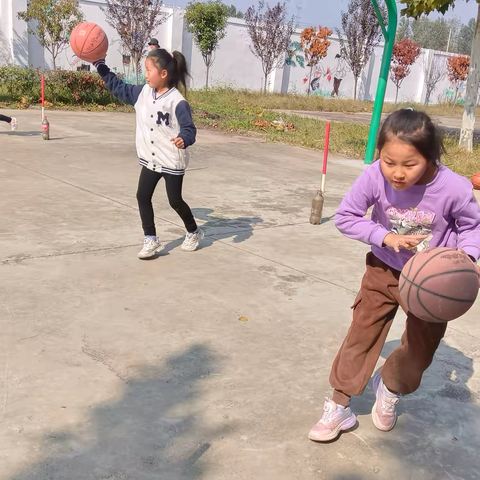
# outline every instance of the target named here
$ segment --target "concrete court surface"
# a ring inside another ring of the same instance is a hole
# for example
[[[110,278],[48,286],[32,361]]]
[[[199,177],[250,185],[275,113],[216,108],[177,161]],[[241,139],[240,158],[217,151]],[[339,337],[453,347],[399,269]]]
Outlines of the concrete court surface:
[[[321,416],[324,396],[331,393],[327,378],[331,364],[350,323],[352,302],[360,282],[367,247],[340,236],[330,219],[342,198],[361,171],[361,162],[331,157],[324,224],[312,227],[308,222],[311,198],[320,181],[321,153],[213,132],[200,131],[185,181],[185,197],[208,234],[199,252],[185,253],[179,249],[184,232],[176,215],[168,206],[161,183],[155,197],[158,234],[167,246],[160,258],[143,262],[135,258],[143,240],[134,196],[139,169],[134,151],[134,115],[79,112],[49,112],[52,140],[46,143],[39,135],[40,111],[19,111],[19,132],[0,131],[0,343],[0,480],[191,480],[255,480],[480,479],[480,416],[480,301],[465,317],[453,322],[418,392],[401,400],[397,428],[386,434],[376,430],[369,415],[374,399],[371,387],[352,402],[359,421],[358,428],[330,444],[314,444],[307,439],[307,431]],[[378,364],[398,345],[405,318],[398,315]]]

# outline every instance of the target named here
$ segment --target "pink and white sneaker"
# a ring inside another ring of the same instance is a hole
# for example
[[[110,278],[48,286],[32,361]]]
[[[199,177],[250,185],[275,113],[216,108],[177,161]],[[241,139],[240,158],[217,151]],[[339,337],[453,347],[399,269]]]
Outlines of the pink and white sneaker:
[[[337,404],[332,400],[326,398],[324,406],[324,414],[318,423],[311,428],[308,436],[310,440],[318,442],[325,442],[333,440],[343,431],[347,430],[355,426],[357,420],[355,415],[352,411],[350,407],[343,407]]]
[[[372,410],[372,419],[376,428],[382,431],[389,431],[393,429],[396,423],[397,419],[396,406],[399,401],[399,395],[389,391],[383,382],[383,381],[379,373],[374,378],[373,383],[373,387],[376,397],[376,401]]]

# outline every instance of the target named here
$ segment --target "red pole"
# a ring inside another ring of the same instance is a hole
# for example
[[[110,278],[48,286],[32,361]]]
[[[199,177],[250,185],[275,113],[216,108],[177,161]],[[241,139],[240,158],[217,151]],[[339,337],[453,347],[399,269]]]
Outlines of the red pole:
[[[328,151],[329,146],[330,126],[330,122],[327,122],[326,127],[325,139],[324,152],[323,168],[322,172],[325,176],[327,167]]]
[[[330,126],[330,122],[327,122],[326,127],[325,137],[324,152],[323,166],[322,173],[322,186],[321,188],[322,192],[326,192],[325,191],[326,172],[327,168],[328,150],[329,146]]]
[[[45,85],[44,78],[44,74],[42,74],[41,79],[41,97],[42,115],[42,122],[44,118],[44,83]]]

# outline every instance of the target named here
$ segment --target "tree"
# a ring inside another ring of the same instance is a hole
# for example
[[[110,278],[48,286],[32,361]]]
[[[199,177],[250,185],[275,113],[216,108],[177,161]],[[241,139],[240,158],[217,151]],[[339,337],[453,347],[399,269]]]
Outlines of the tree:
[[[341,50],[344,51],[345,59],[351,70],[354,76],[355,81],[354,92],[354,98],[357,99],[357,92],[358,80],[363,70],[370,58],[374,48],[379,42],[382,36],[381,29],[373,5],[372,0],[351,0],[349,4],[346,13],[342,11],[341,15],[342,31],[336,29],[339,38]],[[379,5],[385,24],[386,24],[387,15],[385,6],[381,4]]]
[[[412,34],[411,39],[416,42],[419,43],[422,48],[443,51],[447,50],[448,41],[450,30],[447,22],[443,19],[438,19],[432,22],[429,18],[425,17],[412,21]]]
[[[396,41],[400,41],[404,38],[411,38],[412,36],[412,24],[411,20],[407,17],[401,17],[398,26],[396,36]]]
[[[473,18],[469,20],[468,25],[463,25],[459,33],[457,43],[457,52],[464,55],[470,55],[472,48],[473,41],[474,37],[476,24],[476,20]]]
[[[425,82],[426,89],[425,104],[428,105],[430,100],[431,95],[434,91],[438,83],[445,78],[446,74],[446,66],[445,61],[442,57],[436,58],[432,51],[429,59],[424,59],[423,67]]]
[[[106,22],[117,31],[125,51],[130,55],[133,66],[135,70],[136,84],[139,80],[139,65],[142,57],[146,51],[147,43],[153,31],[166,19],[165,15],[161,13],[162,4],[162,0],[106,0],[106,7],[102,9],[106,16]]]
[[[244,19],[244,15],[240,10],[239,12],[233,4],[227,7],[228,14],[228,17]]]
[[[300,54],[303,53],[302,47],[301,47],[299,42],[294,41],[289,44],[286,53],[286,57],[285,64],[292,67],[296,67],[298,63],[303,69],[305,60],[304,56]]]
[[[421,52],[420,45],[406,38],[405,38],[400,41],[395,43],[393,47],[392,58],[390,69],[390,77],[396,86],[396,94],[395,103],[397,103],[399,90],[403,81],[410,73],[410,67],[414,64]]]
[[[305,55],[305,59],[307,62],[307,66],[310,66],[309,79],[308,94],[310,94],[311,84],[311,76],[313,68],[317,65],[322,58],[326,57],[330,42],[328,38],[333,32],[328,28],[319,26],[317,31],[315,27],[308,27],[302,30],[300,37],[300,45]]]
[[[226,36],[226,31],[228,15],[228,7],[218,0],[211,0],[207,2],[197,2],[189,3],[186,9],[185,16],[187,31],[193,34],[193,38],[202,55],[206,68],[206,87],[208,90],[209,82],[209,71],[214,59],[214,54],[219,44],[220,40]]]
[[[454,105],[457,101],[458,93],[460,89],[463,84],[467,79],[470,63],[470,58],[462,55],[450,57],[447,60],[447,66],[448,76],[451,83],[455,90]]]
[[[36,37],[41,45],[51,53],[53,62],[53,68],[56,69],[56,60],[58,56],[65,48],[68,44],[67,36],[72,31],[75,26],[83,21],[83,15],[80,9],[78,0],[31,0],[28,4],[27,10],[18,13],[18,18],[27,22],[36,21],[33,26],[29,26],[28,31]]]
[[[251,6],[246,12],[244,17],[251,42],[250,49],[255,56],[261,60],[264,77],[264,91],[267,92],[267,83],[268,75],[276,68],[283,66],[284,61],[283,54],[287,51],[294,28],[293,23],[293,18],[287,22],[287,8],[285,3],[281,4],[277,3],[274,7],[270,7],[260,0],[257,8]]]
[[[468,72],[464,110],[459,145],[469,151],[473,151],[473,136],[475,124],[475,112],[480,82],[479,67],[480,69],[480,3],[478,3],[477,17],[474,38],[472,45],[469,74]],[[406,5],[401,13],[411,17],[417,18],[423,14],[428,14],[434,10],[444,14],[453,5],[455,0],[401,0],[402,4]]]

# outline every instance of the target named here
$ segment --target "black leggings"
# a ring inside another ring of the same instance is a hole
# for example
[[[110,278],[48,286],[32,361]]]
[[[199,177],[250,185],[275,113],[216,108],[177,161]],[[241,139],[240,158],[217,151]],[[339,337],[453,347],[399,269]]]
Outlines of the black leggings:
[[[0,114],[0,121],[5,121],[3,122],[11,123],[12,119],[11,117],[4,115]]]
[[[176,211],[183,221],[188,232],[193,234],[198,228],[190,208],[182,197],[182,187],[184,175],[175,175],[151,171],[145,167],[142,167],[139,180],[137,194],[137,198],[144,234],[150,236],[156,236],[156,232],[152,202],[152,197],[158,182],[162,177],[165,179],[166,191],[170,206]]]

